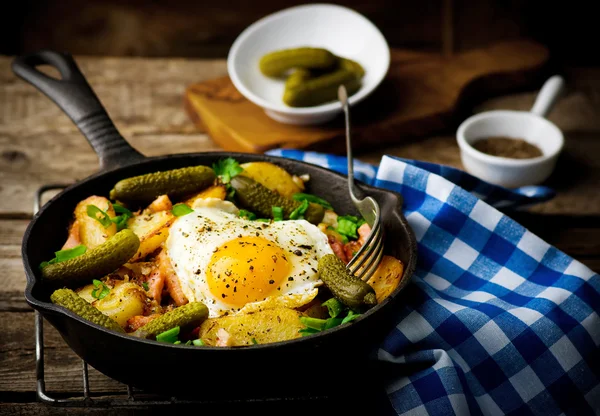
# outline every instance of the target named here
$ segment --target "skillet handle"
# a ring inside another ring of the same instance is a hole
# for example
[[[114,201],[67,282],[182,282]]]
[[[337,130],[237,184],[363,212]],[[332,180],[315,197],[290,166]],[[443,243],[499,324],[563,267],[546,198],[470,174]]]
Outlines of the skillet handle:
[[[41,91],[59,106],[71,119],[87,139],[100,159],[101,169],[109,169],[133,163],[144,159],[143,155],[136,150],[120,135],[106,111],[93,91],[70,54],[46,50],[42,50],[31,54],[15,58],[12,64],[12,70],[18,76],[28,82]],[[61,79],[52,78],[39,71],[35,66],[47,64],[55,68],[61,73]]]

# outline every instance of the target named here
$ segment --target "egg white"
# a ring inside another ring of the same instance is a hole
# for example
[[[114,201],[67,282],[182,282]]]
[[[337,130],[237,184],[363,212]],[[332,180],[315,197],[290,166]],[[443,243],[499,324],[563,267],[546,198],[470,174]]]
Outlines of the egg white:
[[[318,274],[318,259],[327,254],[333,254],[326,235],[314,225],[305,220],[290,220],[267,223],[249,220],[239,217],[228,201],[212,201],[194,205],[194,212],[178,218],[171,226],[166,245],[167,252],[173,268],[179,279],[182,290],[189,301],[203,302],[209,310],[209,317],[247,313],[280,306],[296,308],[309,303],[317,294],[318,288],[322,283]],[[261,237],[272,242],[283,249],[291,267],[290,273],[281,283],[278,288],[262,301],[246,303],[243,307],[233,307],[211,293],[207,281],[206,273],[211,258],[218,247],[240,237]]]

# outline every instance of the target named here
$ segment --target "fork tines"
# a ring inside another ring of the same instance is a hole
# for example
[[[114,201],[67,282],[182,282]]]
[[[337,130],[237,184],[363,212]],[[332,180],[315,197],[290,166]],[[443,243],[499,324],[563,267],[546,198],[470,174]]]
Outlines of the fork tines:
[[[365,243],[354,256],[346,266],[350,273],[362,280],[367,281],[372,277],[382,258],[384,245],[383,244],[383,233],[381,223],[379,219],[375,223],[368,238]]]

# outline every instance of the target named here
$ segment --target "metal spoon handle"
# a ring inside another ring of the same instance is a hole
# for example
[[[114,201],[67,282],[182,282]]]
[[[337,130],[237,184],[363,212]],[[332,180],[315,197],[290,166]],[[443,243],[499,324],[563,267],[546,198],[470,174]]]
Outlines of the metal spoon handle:
[[[338,98],[342,105],[345,116],[346,145],[347,153],[348,186],[351,197],[355,200],[354,187],[353,159],[352,151],[350,129],[350,118],[349,111],[348,98],[347,91],[344,85],[340,85],[338,89]]]

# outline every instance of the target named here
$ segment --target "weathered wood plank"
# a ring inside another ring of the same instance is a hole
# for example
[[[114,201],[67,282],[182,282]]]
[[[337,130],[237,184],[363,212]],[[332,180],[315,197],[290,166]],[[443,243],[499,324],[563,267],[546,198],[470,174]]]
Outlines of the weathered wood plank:
[[[34,314],[27,312],[0,312],[0,325],[3,334],[0,338],[0,392],[26,392],[35,390],[35,361]],[[48,391],[73,392],[80,392],[82,388],[81,376],[82,372],[81,361],[66,345],[56,330],[49,323],[44,323],[44,337],[46,349],[46,383]],[[95,370],[90,367],[90,383],[94,392],[124,391],[124,387],[118,383]]]

